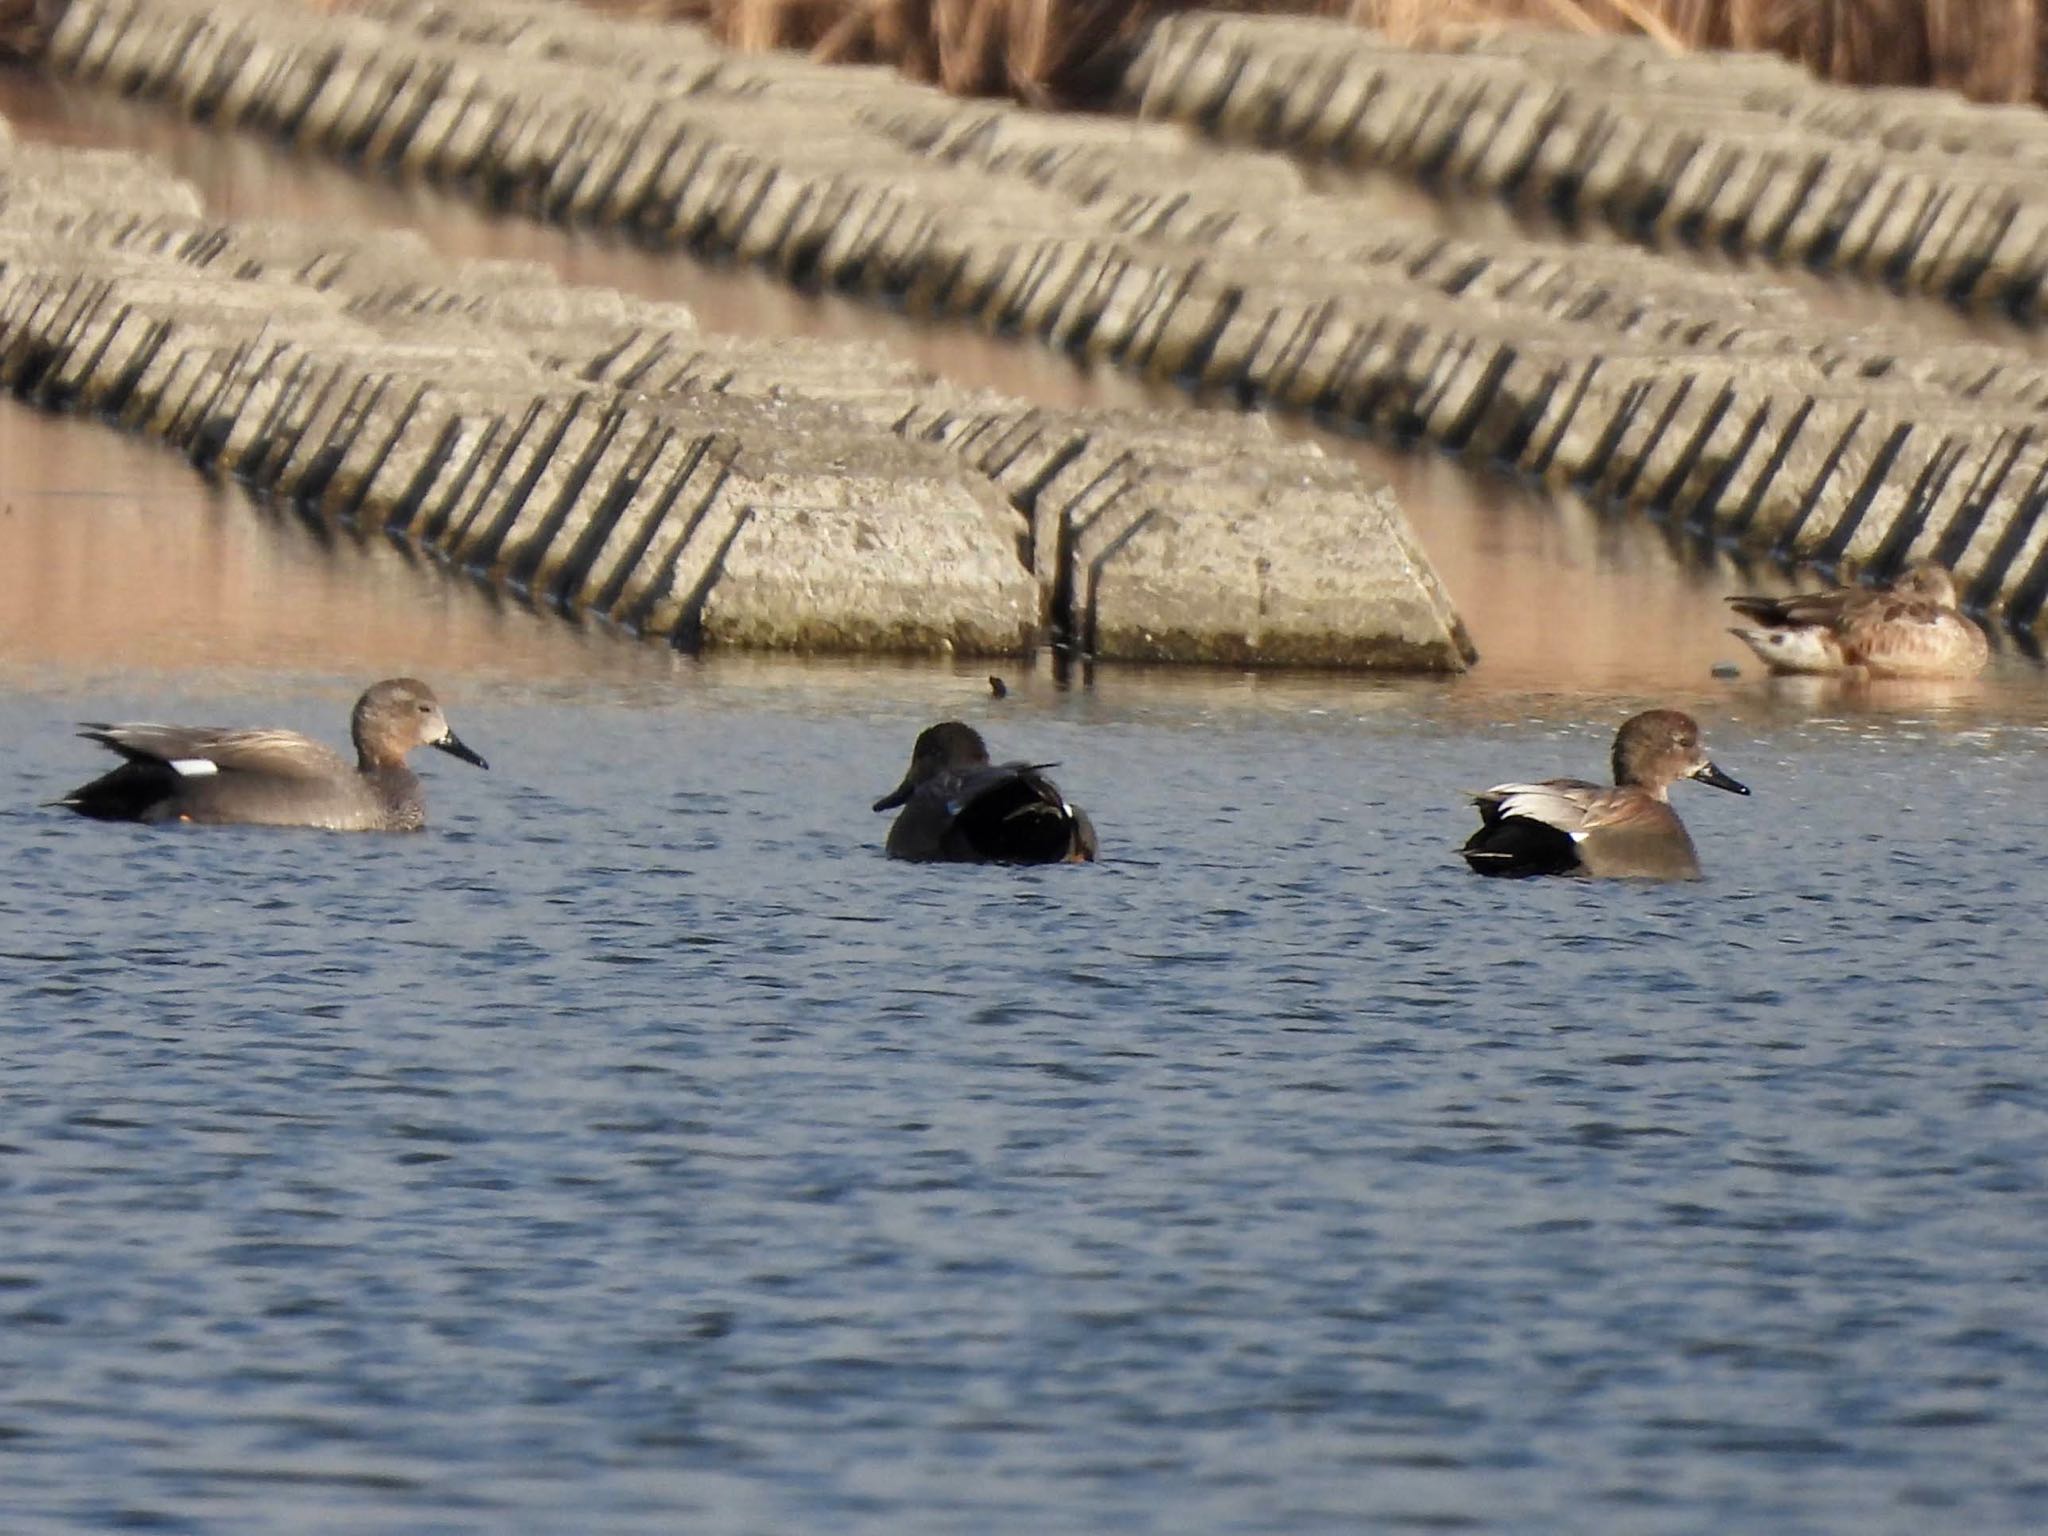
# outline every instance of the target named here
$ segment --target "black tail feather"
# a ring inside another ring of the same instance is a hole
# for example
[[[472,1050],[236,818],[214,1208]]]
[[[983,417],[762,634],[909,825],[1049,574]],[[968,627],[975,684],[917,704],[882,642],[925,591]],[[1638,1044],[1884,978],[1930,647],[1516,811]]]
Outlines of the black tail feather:
[[[1004,777],[960,810],[955,827],[981,858],[1002,862],[1035,863],[1060,862],[1074,857],[1079,849],[1075,814],[1045,780],[1030,771]]]
[[[150,819],[150,813],[173,795],[179,782],[177,773],[164,763],[153,760],[129,761],[50,804],[92,819],[107,821],[142,821]]]
[[[1576,845],[1568,834],[1541,822],[1521,817],[1500,817],[1488,821],[1468,839],[1460,852],[1472,869],[1483,875],[1517,878],[1527,876],[1570,873],[1580,867]]]
[[[1728,604],[1739,614],[1756,622],[1767,625],[1781,625],[1788,622],[1783,603],[1776,599],[1760,597],[1732,596],[1727,599]]]

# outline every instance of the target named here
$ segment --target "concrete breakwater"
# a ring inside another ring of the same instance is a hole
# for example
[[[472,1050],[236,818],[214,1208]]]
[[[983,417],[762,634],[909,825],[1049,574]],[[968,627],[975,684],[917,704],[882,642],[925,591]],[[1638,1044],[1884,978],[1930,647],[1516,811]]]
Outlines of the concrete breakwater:
[[[7,144],[0,152],[0,381],[33,400],[113,416],[312,513],[394,533],[533,598],[695,647],[1019,654],[1051,639],[1087,657],[1456,670],[1471,646],[1388,492],[1319,452],[1239,415],[1050,410],[955,388],[875,347],[706,334],[682,308],[561,285],[544,266],[440,261],[418,238],[209,220],[191,189],[138,158]]]
[[[396,533],[500,584],[679,643],[805,650],[1018,653],[1040,642],[1047,616],[1073,627],[1076,646],[1125,657],[1455,668],[1469,649],[1390,500],[1314,450],[1276,441],[1254,421],[1046,410],[955,390],[887,354],[859,346],[749,341],[699,332],[688,312],[599,290],[562,288],[544,266],[441,262],[416,238],[208,221],[190,191],[137,158],[11,147],[0,158],[0,382],[36,400],[110,415],[314,513]],[[1299,584],[1271,591],[1241,540],[1265,515]]]
[[[268,128],[301,144],[465,186],[541,214],[627,228],[648,241],[718,251],[926,312],[1037,335],[1072,350],[1518,468],[1785,558],[1878,571],[1926,554],[1957,567],[1972,602],[2021,626],[2039,623],[2048,591],[2048,445],[2040,431],[2048,371],[2017,350],[1984,343],[1925,345],[1855,335],[1769,284],[1628,249],[1574,247],[1510,236],[1468,241],[1390,219],[1352,194],[1313,191],[1292,159],[1204,144],[1174,125],[1057,117],[947,98],[884,73],[725,52],[698,31],[603,21],[567,6],[496,0],[377,0],[349,18],[315,17],[269,0],[72,0],[52,43],[56,66],[127,92],[171,98],[201,117]],[[1440,72],[1429,110],[1440,115],[1489,77],[1486,59]],[[1264,561],[1286,546],[1286,518],[1246,527],[1239,550]],[[1150,541],[1163,574],[1194,546],[1161,538]],[[1160,101],[1169,71],[1151,56],[1147,101]],[[1125,561],[1136,546],[1093,544]],[[1350,77],[1317,76],[1334,93]]]
[[[1981,107],[1944,91],[1827,86],[1775,54],[1672,53],[1646,38],[1511,30],[1447,51],[1402,48],[1365,29],[1334,22],[1196,13],[1156,24],[1125,80],[1130,103],[1144,118],[1193,124],[1222,142],[1270,147],[1304,158],[1401,171],[1434,184],[1537,206],[1644,241],[1703,246],[1860,278],[2038,322],[2048,311],[2048,115],[2033,107]]]

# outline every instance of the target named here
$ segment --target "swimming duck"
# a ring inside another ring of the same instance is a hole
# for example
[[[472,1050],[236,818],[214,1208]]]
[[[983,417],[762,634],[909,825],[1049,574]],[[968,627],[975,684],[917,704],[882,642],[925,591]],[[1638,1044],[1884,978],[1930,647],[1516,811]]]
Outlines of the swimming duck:
[[[1493,876],[1557,874],[1664,879],[1695,879],[1701,873],[1692,841],[1668,800],[1668,786],[1687,777],[1738,794],[1750,794],[1746,787],[1720,770],[1705,754],[1696,721],[1682,712],[1658,708],[1629,718],[1617,732],[1612,750],[1613,788],[1571,779],[1501,784],[1472,796],[1483,823],[1462,848],[1462,855],[1474,871]]]
[[[289,826],[336,830],[409,831],[425,825],[423,790],[405,761],[414,748],[429,745],[483,769],[487,762],[455,737],[430,686],[415,678],[381,680],[362,694],[352,713],[351,734],[358,758],[353,766],[328,747],[293,731],[144,724],[87,723],[79,733],[126,758],[120,766],[53,803],[95,820]]]
[[[1051,765],[1018,762],[992,764],[980,733],[960,721],[946,721],[927,728],[916,739],[909,769],[897,788],[874,803],[876,813],[902,807],[887,836],[887,856],[905,860],[1040,863],[1093,861],[1099,849],[1095,831],[1086,813],[1068,803],[1042,769]]]
[[[1873,678],[1968,678],[1983,669],[1990,651],[1983,630],[1958,608],[1958,592],[1952,573],[1933,560],[1911,564],[1888,589],[1841,587],[1780,598],[1734,596],[1727,601],[1761,628],[1734,627],[1730,630],[1776,673],[1821,674],[1859,671]]]

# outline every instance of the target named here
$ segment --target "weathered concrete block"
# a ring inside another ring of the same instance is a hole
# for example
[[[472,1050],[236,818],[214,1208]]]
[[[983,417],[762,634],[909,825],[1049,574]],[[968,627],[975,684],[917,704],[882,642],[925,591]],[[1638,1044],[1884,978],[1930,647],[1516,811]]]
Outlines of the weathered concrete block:
[[[624,620],[638,594],[627,590],[647,551],[668,528],[680,540],[698,522],[718,492],[734,444],[692,422],[666,421],[641,444],[629,469],[605,500],[592,508],[572,537],[556,541],[532,572],[534,590],[574,610]]]
[[[990,491],[963,479],[896,482],[889,487],[886,511],[878,498],[818,507],[746,499],[746,517],[723,556],[721,572],[705,603],[701,623],[704,643],[819,652],[947,652],[959,654],[1011,654],[1035,644],[1039,615],[1030,578],[996,531],[1010,513]]]
[[[1105,658],[1145,660],[1197,652],[1206,660],[1227,664],[1386,665],[1422,668],[1457,667],[1471,652],[1440,592],[1422,578],[1427,569],[1387,497],[1363,500],[1340,519],[1326,502],[1292,507],[1282,486],[1248,504],[1244,485],[1222,481],[1184,489],[1169,511],[1157,506],[1099,549],[1085,541],[1078,557],[1088,585],[1087,632],[1093,652]],[[1362,642],[1348,616],[1367,605],[1382,615],[1383,627],[1371,640]]]
[[[678,646],[694,647],[702,637],[699,619],[704,598],[720,573],[720,561],[744,515],[744,506],[725,492],[738,442],[714,430],[692,440],[690,451],[659,501],[638,529],[622,520],[595,560],[586,607],[640,633],[671,637]]]
[[[466,543],[466,558],[493,578],[521,580],[544,561],[548,542],[558,535],[593,475],[607,464],[607,454],[633,416],[595,393],[574,397],[519,480],[508,486],[491,518],[477,520]]]
[[[516,419],[509,419],[494,450],[478,468],[463,500],[452,508],[439,544],[456,560],[482,569],[495,555],[505,530],[524,508],[535,483],[549,471],[552,459],[570,437],[587,438],[600,405],[591,391],[559,387],[546,392],[536,392]]]

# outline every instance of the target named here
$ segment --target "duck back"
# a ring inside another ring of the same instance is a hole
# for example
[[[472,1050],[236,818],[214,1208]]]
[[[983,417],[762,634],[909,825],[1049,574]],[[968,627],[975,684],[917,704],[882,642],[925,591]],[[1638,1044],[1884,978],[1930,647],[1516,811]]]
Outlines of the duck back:
[[[946,770],[920,786],[890,829],[887,850],[891,857],[921,860],[1041,863],[1093,860],[1097,849],[1094,831],[1085,814],[1067,803],[1055,784],[1033,765],[1017,763]]]

